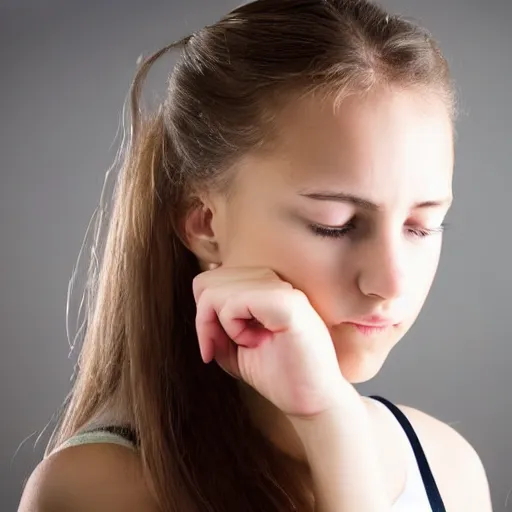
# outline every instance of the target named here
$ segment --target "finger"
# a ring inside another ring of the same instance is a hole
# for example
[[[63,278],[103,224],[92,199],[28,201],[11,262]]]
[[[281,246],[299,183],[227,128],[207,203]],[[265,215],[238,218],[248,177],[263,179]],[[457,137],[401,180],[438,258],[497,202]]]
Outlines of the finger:
[[[240,336],[245,329],[250,328],[250,333],[260,336],[266,331],[276,333],[288,329],[293,323],[298,321],[301,309],[300,295],[296,294],[296,290],[286,288],[270,289],[262,288],[249,290],[228,297],[218,314],[221,324],[228,336],[238,343],[240,342]],[[212,307],[217,308],[214,303]],[[247,325],[250,320],[251,325]]]
[[[247,348],[252,348],[257,346],[264,341],[272,337],[273,333],[263,327],[263,325],[252,317],[246,308],[242,307],[239,309],[230,308],[227,302],[224,307],[219,312],[218,317],[220,323],[230,340],[240,346]],[[238,315],[237,319],[234,315]]]
[[[205,306],[205,312],[201,311],[196,322],[196,327],[202,360],[206,363],[210,363],[214,358],[220,368],[233,377],[239,379],[240,373],[238,364],[237,347],[233,341],[228,336],[222,327],[216,314],[212,308],[208,313]]]
[[[216,286],[224,284],[231,286],[241,286],[246,287],[249,281],[251,286],[270,285],[292,287],[289,283],[281,280],[274,272],[269,269],[256,267],[236,268],[227,268],[222,266],[222,263],[209,263],[209,270],[202,272],[195,277],[192,284],[194,297],[197,304],[204,290],[212,286]]]
[[[211,303],[216,311],[220,310],[226,300],[231,297],[237,297],[248,289],[264,289],[270,292],[276,288],[276,286],[286,288],[287,283],[281,283],[277,284],[271,281],[261,281],[246,279],[236,281],[236,280],[227,281],[225,275],[214,275],[215,271],[207,271],[195,277],[193,284],[194,292],[196,299],[196,305],[203,301]]]
[[[201,356],[204,362],[208,363],[212,361],[215,355],[217,344],[221,345],[226,343],[229,339],[218,319],[217,313],[207,301],[199,301],[196,316],[196,330]]]
[[[234,378],[241,379],[238,361],[238,346],[226,335],[221,342],[215,345],[215,360],[222,370],[229,374]]]
[[[196,331],[202,360],[207,364],[214,359],[223,361],[231,373],[238,373],[238,362],[233,341],[246,347],[257,346],[272,334],[251,316],[247,309],[239,306],[236,310],[230,307],[224,308],[226,302],[230,300],[234,305],[244,300],[241,296],[240,290],[236,290],[237,286],[232,285],[221,288],[209,288],[204,291],[197,306],[196,319]],[[271,288],[269,283],[261,283],[261,290],[267,296]],[[234,318],[232,314],[238,314],[240,318]],[[240,288],[247,286],[242,282]]]
[[[206,276],[210,271],[205,271],[195,276],[192,282],[193,293],[196,304],[198,303],[204,290],[205,290],[208,284]]]
[[[284,330],[289,326],[291,315],[286,312],[289,301],[286,293],[289,289],[278,289],[268,286],[263,286],[256,290],[245,291],[231,296],[226,299],[224,304],[218,312],[219,321],[226,333],[237,345],[248,348],[253,348],[268,340],[273,338],[274,334]]]
[[[196,303],[198,302],[202,294],[206,288],[210,285],[212,281],[211,277],[214,271],[222,265],[219,263],[209,263],[207,266],[208,270],[202,272],[195,276],[192,282],[193,293]]]

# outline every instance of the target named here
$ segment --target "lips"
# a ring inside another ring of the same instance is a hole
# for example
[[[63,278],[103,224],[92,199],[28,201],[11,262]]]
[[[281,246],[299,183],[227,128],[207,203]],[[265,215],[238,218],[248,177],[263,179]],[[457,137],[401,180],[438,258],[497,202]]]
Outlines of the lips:
[[[382,333],[392,328],[393,326],[392,324],[386,325],[379,325],[381,326],[373,325],[367,325],[354,323],[350,322],[346,322],[345,324],[353,327],[363,334],[368,335],[377,334]]]
[[[396,325],[400,322],[394,320],[390,318],[379,315],[370,315],[365,317],[364,317],[350,321],[346,322],[346,323],[363,326],[372,327],[378,327],[382,328],[391,327]]]
[[[352,321],[342,322],[346,325],[352,326],[360,332],[364,334],[369,335],[381,333],[391,329],[397,326],[399,322],[397,322],[389,318],[378,315],[371,315]]]

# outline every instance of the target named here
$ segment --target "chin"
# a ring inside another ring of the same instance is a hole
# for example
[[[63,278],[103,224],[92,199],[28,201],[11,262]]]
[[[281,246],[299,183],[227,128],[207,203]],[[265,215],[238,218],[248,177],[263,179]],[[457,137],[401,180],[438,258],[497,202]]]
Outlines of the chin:
[[[352,366],[340,364],[340,369],[344,378],[352,384],[360,384],[369,381],[375,377],[378,373],[382,367],[382,364],[378,365],[365,365],[364,367],[361,365]]]
[[[344,332],[335,331],[331,333],[335,347],[338,363],[341,371],[345,379],[352,384],[358,384],[369,381],[378,374],[385,362],[392,348],[397,344],[403,333],[396,332],[392,332],[385,335],[367,336]]]
[[[338,356],[338,363],[343,376],[347,381],[353,384],[360,384],[369,381],[377,375],[381,369],[385,361],[386,357],[381,357],[373,356],[361,358],[359,357],[350,357]]]

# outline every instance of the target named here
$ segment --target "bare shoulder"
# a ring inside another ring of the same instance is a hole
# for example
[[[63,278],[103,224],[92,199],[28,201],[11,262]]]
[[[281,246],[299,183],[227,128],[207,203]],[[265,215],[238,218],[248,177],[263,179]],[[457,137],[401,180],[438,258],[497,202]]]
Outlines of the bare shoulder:
[[[105,443],[101,444],[91,444],[66,448],[51,455],[40,463],[27,481],[19,507],[18,512],[107,512],[126,511],[157,512],[157,508],[145,484],[142,474],[142,467],[138,454],[134,451],[117,445]]]
[[[413,408],[405,406],[399,406],[413,426],[421,442],[442,496],[448,511],[454,510],[486,512],[492,511],[491,501],[488,482],[484,467],[478,454],[468,441],[452,427],[430,415]]]

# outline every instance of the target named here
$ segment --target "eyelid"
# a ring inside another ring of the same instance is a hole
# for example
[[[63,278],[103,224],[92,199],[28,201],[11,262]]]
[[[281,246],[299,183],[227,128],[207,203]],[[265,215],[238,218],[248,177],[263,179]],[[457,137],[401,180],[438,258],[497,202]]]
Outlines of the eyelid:
[[[447,225],[446,223],[441,223],[440,225],[433,228],[427,228],[419,226],[406,226],[407,230],[414,231],[423,232],[427,234],[433,234],[445,232]]]
[[[309,227],[313,233],[319,236],[335,239],[349,236],[356,227],[353,220],[342,226],[329,226],[313,223],[309,223]],[[444,223],[434,228],[426,228],[418,226],[403,226],[409,236],[415,237],[419,239],[442,233],[446,230],[446,224]]]
[[[351,221],[350,221],[343,226],[338,226],[334,227],[313,223],[309,223],[309,228],[315,235],[324,237],[333,238],[341,238],[346,236],[350,234],[355,227]]]
[[[356,212],[355,208],[345,204],[339,203],[319,203],[313,202],[313,204],[309,204],[296,210],[296,215],[309,222],[325,226],[341,226],[355,216],[357,212]]]

